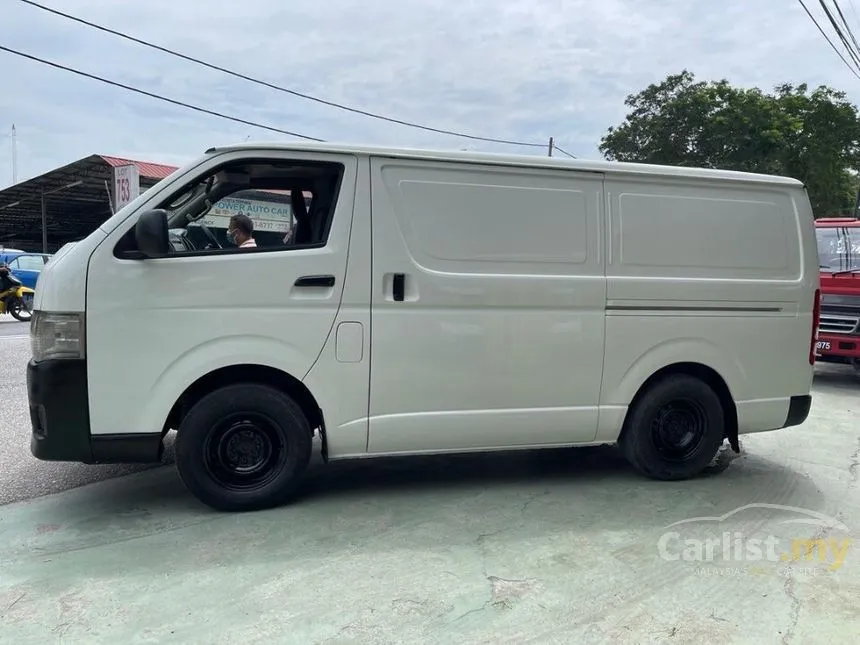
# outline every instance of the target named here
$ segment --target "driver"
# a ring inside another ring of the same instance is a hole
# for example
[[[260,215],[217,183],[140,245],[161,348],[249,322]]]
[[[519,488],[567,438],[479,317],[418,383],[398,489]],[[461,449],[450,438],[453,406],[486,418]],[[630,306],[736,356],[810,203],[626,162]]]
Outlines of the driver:
[[[230,217],[227,233],[228,239],[240,248],[256,248],[256,242],[252,236],[253,230],[253,223],[249,216],[239,213]]]

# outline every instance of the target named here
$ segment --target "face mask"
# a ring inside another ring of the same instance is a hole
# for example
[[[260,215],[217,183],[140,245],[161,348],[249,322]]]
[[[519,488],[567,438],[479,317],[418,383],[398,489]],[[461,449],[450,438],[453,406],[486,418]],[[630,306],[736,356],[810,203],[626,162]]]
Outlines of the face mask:
[[[235,235],[235,231],[228,231],[226,236],[229,243],[233,245],[237,245],[237,241]]]

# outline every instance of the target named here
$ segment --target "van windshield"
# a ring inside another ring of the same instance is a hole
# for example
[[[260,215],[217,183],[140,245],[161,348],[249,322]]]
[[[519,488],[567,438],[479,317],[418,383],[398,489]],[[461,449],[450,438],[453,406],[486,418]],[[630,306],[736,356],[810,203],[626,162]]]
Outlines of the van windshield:
[[[831,271],[849,270],[860,266],[860,228],[842,227],[816,228],[820,268]]]

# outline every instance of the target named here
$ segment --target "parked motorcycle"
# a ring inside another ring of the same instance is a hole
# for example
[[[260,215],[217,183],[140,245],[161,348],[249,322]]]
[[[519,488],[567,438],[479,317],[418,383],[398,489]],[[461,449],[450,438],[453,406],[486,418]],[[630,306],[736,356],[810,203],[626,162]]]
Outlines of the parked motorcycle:
[[[11,274],[3,275],[3,280],[5,289],[0,292],[0,314],[10,313],[16,320],[24,322],[30,321],[32,314],[32,309],[35,290],[23,286],[20,281]]]

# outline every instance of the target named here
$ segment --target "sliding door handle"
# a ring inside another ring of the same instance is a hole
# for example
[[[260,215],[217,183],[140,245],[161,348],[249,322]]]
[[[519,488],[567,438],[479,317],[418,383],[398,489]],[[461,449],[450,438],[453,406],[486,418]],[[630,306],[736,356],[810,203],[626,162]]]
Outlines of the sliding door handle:
[[[401,273],[397,273],[393,275],[392,284],[392,292],[393,300],[399,302],[403,301],[405,296],[405,274]]]
[[[297,287],[334,287],[336,280],[334,275],[311,275],[309,276],[303,276],[297,279],[294,284]]]

